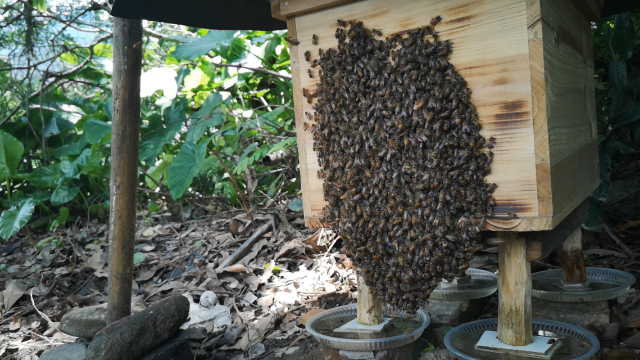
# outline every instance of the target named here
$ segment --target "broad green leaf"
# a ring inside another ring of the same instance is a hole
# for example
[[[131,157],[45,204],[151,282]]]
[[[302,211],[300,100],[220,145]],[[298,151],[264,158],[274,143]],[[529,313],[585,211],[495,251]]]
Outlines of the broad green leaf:
[[[58,129],[57,122],[57,118],[54,118],[46,122],[45,133],[45,137],[48,138],[54,135],[60,134],[60,130]]]
[[[46,9],[46,0],[33,0],[33,4],[34,8],[41,11],[45,11]]]
[[[167,170],[169,166],[173,161],[173,155],[169,154],[164,154],[162,157],[162,161],[158,165],[151,167],[147,171],[148,176],[145,176],[145,181],[149,189],[154,190],[158,187],[155,182],[151,181],[149,178],[150,175],[153,180],[160,184],[160,177],[164,175],[165,182],[167,178]]]
[[[77,55],[70,53],[64,53],[58,58],[61,60],[72,65],[78,65],[78,59]]]
[[[199,146],[191,142],[185,142],[169,168],[167,181],[170,192],[173,198],[176,199],[180,198],[191,184],[198,171],[204,162],[205,158],[207,142],[204,142]]]
[[[146,255],[143,253],[138,252],[134,254],[134,264],[138,264],[142,262],[146,259]]]
[[[284,149],[289,146],[296,144],[296,140],[297,141],[295,137],[292,137],[285,139],[277,143],[270,149],[268,153],[270,154]]]
[[[196,112],[191,116],[194,118],[202,118],[207,115],[208,115],[221,103],[222,99],[222,95],[216,92],[209,95],[206,99],[202,107]]]
[[[111,124],[92,118],[84,124],[83,131],[89,143],[92,144],[100,142],[104,136],[112,131],[112,127]]]
[[[176,82],[179,90],[183,87],[184,81],[191,71],[191,69],[185,66],[185,67],[180,68],[177,73]]]
[[[161,128],[163,129],[154,130],[154,132],[149,135],[145,136],[142,140],[140,144],[139,154],[139,158],[141,161],[145,161],[145,163],[152,162],[156,157],[162,148],[162,146],[166,143],[165,139],[167,134],[167,129]]]
[[[95,56],[111,58],[112,60],[113,56],[113,46],[110,44],[106,44],[102,43],[104,44],[98,44],[93,48]]]
[[[188,131],[186,139],[187,141],[196,142],[202,137],[206,130],[221,124],[224,122],[224,115],[220,113],[212,113],[213,110],[219,106],[222,101],[222,96],[217,92],[209,95],[200,109],[192,115],[192,124]]]
[[[61,180],[66,177],[65,173],[58,164],[54,164],[47,167],[37,167],[31,174],[30,179],[30,183],[33,185],[44,188],[53,188],[57,187]]]
[[[627,60],[631,58],[634,49],[635,33],[634,25],[630,14],[627,12],[615,16],[613,30],[611,36],[611,48],[618,59]]]
[[[11,135],[0,130],[0,183],[1,183],[14,176],[17,174],[17,169],[24,151],[24,148],[21,142]]]
[[[79,188],[68,183],[63,183],[58,186],[54,191],[51,196],[50,200],[52,205],[57,206],[68,202],[75,198],[80,191]]]
[[[616,123],[618,125],[622,125],[626,124],[631,123],[640,119],[640,102],[636,102],[633,104],[627,109],[624,112]]]
[[[87,143],[86,135],[84,134],[75,141],[68,145],[60,147],[55,149],[54,152],[55,157],[60,158],[66,156],[77,155],[81,153]]]
[[[103,156],[102,152],[96,151],[98,152],[93,153],[88,160],[84,165],[81,171],[81,174],[88,174],[101,166],[102,162],[102,156]]]
[[[612,86],[623,89],[627,82],[627,73],[626,64],[624,60],[615,60],[610,63],[609,70],[609,78]]]
[[[56,125],[61,134],[63,132],[66,130],[75,128],[75,124],[68,120],[62,117],[56,117]]]
[[[628,145],[624,143],[618,141],[614,141],[610,143],[605,147],[605,151],[609,153],[610,154],[614,152],[614,151],[618,151],[623,154],[634,153],[635,149]]]
[[[198,87],[204,82],[208,82],[210,78],[199,68],[197,68],[189,73],[185,78],[184,81],[183,91],[189,91]]]
[[[22,227],[26,225],[28,221],[31,217],[34,211],[34,202],[30,199],[28,199],[18,207],[13,207],[9,210],[5,210],[0,217],[0,237],[7,240],[18,232]]]
[[[291,201],[288,205],[289,209],[295,212],[299,212],[303,210],[303,204],[302,200],[298,199],[297,200]]]
[[[85,167],[92,157],[92,150],[88,148],[83,150],[83,151],[71,164],[70,168],[66,172],[66,177],[71,178],[78,178],[82,171]],[[95,169],[96,164],[92,164],[89,171]]]
[[[175,50],[171,54],[175,59],[189,60],[193,60],[212,51],[217,49],[221,46],[228,46],[234,38],[235,31],[224,31],[210,30],[207,35],[182,44],[177,46]]]

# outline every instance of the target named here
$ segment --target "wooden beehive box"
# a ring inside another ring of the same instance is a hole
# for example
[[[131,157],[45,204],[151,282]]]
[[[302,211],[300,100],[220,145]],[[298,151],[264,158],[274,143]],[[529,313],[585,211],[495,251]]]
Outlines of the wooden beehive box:
[[[354,1],[322,0],[271,0],[273,16],[287,20],[290,36],[301,43],[291,47],[291,60],[305,220],[308,227],[322,227],[322,211],[325,204],[322,189],[322,180],[317,177],[318,164],[310,131],[303,131],[304,111],[314,112],[302,95],[302,88],[315,90],[317,78],[311,79],[306,75],[310,65],[304,58],[303,53],[308,50],[317,58],[318,49],[338,46],[334,34],[338,20],[362,20],[368,28],[380,28],[385,36],[429,24],[431,18],[440,14],[444,20],[437,26],[441,39],[453,40],[454,46],[450,61],[465,79],[473,92],[471,100],[476,107],[485,137],[494,136],[496,140],[491,175],[486,179],[499,185],[495,193],[495,218],[487,221],[485,229],[503,231],[535,231],[552,229],[590,195],[599,184],[598,155],[591,34],[590,23],[599,17],[600,4],[595,0],[372,0]],[[319,36],[318,47],[311,43],[313,33]],[[517,219],[507,219],[507,213],[517,213]]]

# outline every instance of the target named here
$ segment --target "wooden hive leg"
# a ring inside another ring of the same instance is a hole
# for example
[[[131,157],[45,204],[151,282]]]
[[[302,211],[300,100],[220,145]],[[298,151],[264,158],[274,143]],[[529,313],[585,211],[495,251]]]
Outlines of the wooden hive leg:
[[[498,338],[506,344],[514,346],[523,346],[532,343],[533,339],[532,335],[531,278],[531,267],[526,255],[526,240],[524,235],[516,232],[501,232],[500,236],[503,240],[499,246],[499,281]]]
[[[558,252],[564,275],[564,279],[566,283],[583,283],[587,281],[583,254],[582,249],[582,244],[581,229],[577,228],[562,245],[558,247]]]
[[[358,276],[358,286],[357,305],[358,303],[357,315],[358,323],[365,325],[378,325],[384,321],[383,316],[384,308],[382,302],[378,300],[377,295],[366,285],[362,276]]]

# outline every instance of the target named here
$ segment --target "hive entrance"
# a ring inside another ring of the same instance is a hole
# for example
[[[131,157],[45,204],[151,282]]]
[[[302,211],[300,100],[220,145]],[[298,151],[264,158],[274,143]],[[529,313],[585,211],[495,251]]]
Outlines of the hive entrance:
[[[302,91],[309,103],[318,98],[314,105],[315,115],[305,114],[314,124],[304,126],[314,134],[314,146],[321,168],[318,175],[324,179],[325,221],[339,233],[344,241],[344,250],[355,262],[368,285],[386,302],[402,309],[415,310],[427,300],[442,278],[453,280],[454,276],[464,272],[474,251],[484,217],[492,214],[491,195],[496,186],[483,181],[490,170],[492,140],[488,141],[479,133],[478,116],[465,81],[446,58],[453,49],[452,42],[440,40],[434,28],[441,18],[435,17],[428,26],[383,38],[379,30],[367,29],[362,22],[339,21],[335,34],[339,47],[318,51],[320,59],[312,59],[308,51],[304,58],[313,64],[308,76],[319,79],[316,92]]]

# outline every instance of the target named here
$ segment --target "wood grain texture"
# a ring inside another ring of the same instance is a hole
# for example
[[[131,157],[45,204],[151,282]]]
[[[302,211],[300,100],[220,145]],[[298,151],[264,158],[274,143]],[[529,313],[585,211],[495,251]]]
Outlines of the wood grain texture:
[[[582,238],[581,229],[577,228],[562,245],[558,247],[558,252],[563,271],[565,283],[582,283],[587,281],[583,252],[582,251]]]
[[[527,37],[526,5],[520,0],[482,1],[460,0],[451,1],[369,0],[345,5],[295,17],[297,37],[301,43],[298,47],[298,52],[300,87],[294,87],[295,92],[305,88],[314,90],[317,82],[317,69],[312,69],[315,77],[311,80],[306,74],[311,65],[303,59],[302,54],[308,50],[317,58],[318,48],[328,48],[338,45],[334,36],[337,19],[362,19],[369,28],[381,28],[385,35],[428,24],[431,18],[439,14],[443,17],[443,22],[437,26],[442,39],[449,39],[455,43],[451,60],[473,91],[472,100],[478,110],[483,133],[486,137],[493,136],[497,142],[491,175],[487,179],[498,184],[495,197],[497,215],[513,212],[524,218],[538,216],[534,145]],[[301,164],[301,172],[308,175],[308,192],[303,190],[303,200],[305,204],[305,217],[307,226],[321,223],[320,219],[325,202],[322,191],[322,180],[317,177],[318,163],[313,147],[312,134],[299,129],[306,141],[298,143],[302,154],[306,154],[306,168]],[[312,106],[305,101],[302,105],[303,112],[313,113]],[[320,38],[318,46],[311,45],[311,38],[314,33]],[[501,13],[501,18],[496,20],[494,13]]]
[[[333,7],[359,0],[280,0],[280,14],[285,17],[292,17],[331,7]]]
[[[526,257],[526,240],[524,234],[513,232],[503,232],[499,234],[505,241],[499,244],[499,280],[498,337],[503,342],[510,345],[521,346],[529,344],[533,341],[532,337],[531,296],[531,273],[530,264]]]
[[[453,40],[454,50],[450,59],[473,92],[471,100],[477,108],[483,136],[496,138],[492,171],[486,180],[498,184],[495,194],[495,219],[488,219],[484,229],[499,231],[525,231],[550,230],[586,198],[598,184],[593,72],[589,28],[587,18],[568,1],[557,4],[550,0],[461,0],[369,0],[344,3],[337,0],[316,1],[288,1],[288,10],[299,15],[303,8],[313,12],[290,17],[289,24],[300,43],[292,53],[296,110],[305,220],[307,227],[323,227],[322,214],[325,203],[322,188],[323,181],[316,176],[319,167],[311,132],[304,131],[301,125],[305,112],[313,113],[312,107],[301,94],[302,89],[316,90],[318,68],[312,69],[315,78],[310,79],[307,74],[310,65],[302,56],[308,50],[316,59],[319,49],[338,46],[334,35],[337,20],[363,20],[367,27],[381,29],[385,36],[428,24],[432,17],[440,14],[444,20],[437,26],[441,39]],[[320,39],[317,47],[310,43],[314,33]],[[507,219],[507,213],[517,213],[518,219]],[[280,14],[284,11],[282,0]]]
[[[547,134],[548,134],[554,226],[558,223],[595,190],[599,183],[599,175],[597,158],[597,136],[595,104],[595,92],[593,72],[593,57],[589,19],[570,1],[541,0],[540,5],[542,25],[545,78],[545,95],[547,107]]]
[[[357,305],[358,303],[357,315],[358,323],[365,325],[377,325],[383,322],[384,309],[383,304],[377,297],[374,292],[370,290],[361,276],[358,276],[358,284]]]

